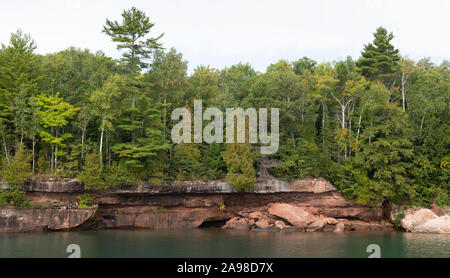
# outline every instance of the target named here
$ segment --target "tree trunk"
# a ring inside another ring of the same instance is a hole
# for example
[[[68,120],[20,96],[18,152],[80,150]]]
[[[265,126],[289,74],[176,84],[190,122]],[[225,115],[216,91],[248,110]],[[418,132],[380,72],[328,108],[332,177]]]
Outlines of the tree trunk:
[[[58,159],[57,155],[58,149],[58,145],[56,145],[55,148],[55,153],[54,157],[55,157],[54,166],[55,172],[57,169],[58,162],[57,157]]]
[[[54,170],[54,147],[55,146],[51,145],[51,149],[50,164],[50,168],[53,173]]]
[[[8,151],[6,141],[4,136],[2,136],[3,138],[4,147],[5,151],[5,155],[7,160],[8,165],[10,163]]]
[[[419,134],[421,135],[422,134],[422,130],[424,122],[425,113],[424,113],[421,120],[420,129]]]
[[[136,105],[136,93],[133,91],[132,99],[131,108],[134,109]],[[131,132],[131,143],[134,144],[135,144],[135,132],[133,129]],[[132,47],[131,56],[131,60],[133,64],[134,62],[135,55],[135,51],[134,47]],[[132,38],[133,41],[132,46],[134,46],[136,44],[134,34]],[[134,115],[132,114],[130,118],[131,118],[132,124],[134,124]],[[136,68],[133,67],[132,71],[135,73]],[[136,63],[136,67],[138,67],[137,65]]]
[[[358,126],[356,140],[357,142],[359,138],[360,130],[361,122],[364,109],[362,109],[361,112],[360,117],[359,115]]]
[[[348,125],[349,129],[348,128],[349,132],[349,136],[352,130],[352,116],[351,118],[350,113],[351,113],[354,114],[353,113],[354,106],[353,104],[351,111],[351,112],[350,111],[350,109],[347,110]],[[351,147],[349,146],[345,147],[347,148],[348,157],[351,157]]]
[[[35,137],[33,137],[32,140],[32,172],[34,175],[35,171]]]
[[[110,144],[108,138],[109,137],[108,134],[108,130],[105,130],[105,134],[106,148],[107,165],[110,166],[111,166],[111,155]]]
[[[401,87],[402,100],[402,104],[403,112],[407,111],[406,110],[406,87],[407,81],[409,77],[410,73],[406,73],[405,70],[402,69]]]
[[[405,85],[406,81],[405,79],[405,75],[406,74],[402,73],[402,86],[401,90],[402,96],[402,104],[403,112],[405,112],[406,111],[405,106]]]
[[[132,100],[132,104],[131,108],[133,108],[134,109],[136,105],[136,95],[137,94],[133,93]],[[131,143],[134,144],[135,144],[135,130],[131,130]],[[130,118],[131,118],[132,125],[134,125],[134,114],[132,114]]]
[[[324,155],[325,153],[325,108],[326,106],[325,101],[322,101],[322,149]]]
[[[81,151],[81,159],[83,159],[84,155],[84,143],[86,128],[86,127],[85,125],[82,129],[82,135],[81,140],[82,144]]]
[[[166,137],[166,112],[167,114],[166,109],[166,96],[164,99],[164,110],[163,114],[164,112],[163,119],[163,135],[165,139]]]
[[[55,146],[52,144],[51,145],[51,150],[50,167],[50,168],[53,173],[55,169],[54,164],[54,150]],[[54,129],[52,126],[50,131],[53,136],[54,133]]]
[[[302,96],[302,100],[301,104],[302,102],[301,115],[301,122],[303,125],[304,121],[304,117],[305,107],[304,109],[305,105],[305,95],[303,92]]]
[[[105,131],[104,125],[105,117],[103,117],[102,121],[102,125],[100,141],[99,153],[100,159],[100,163],[102,166],[102,153],[103,143],[104,129]]]
[[[55,145],[55,151],[54,158],[55,156],[54,167],[55,171],[57,170],[58,164],[58,154],[57,156],[58,150],[58,145]],[[58,137],[58,127],[55,132],[55,137]]]

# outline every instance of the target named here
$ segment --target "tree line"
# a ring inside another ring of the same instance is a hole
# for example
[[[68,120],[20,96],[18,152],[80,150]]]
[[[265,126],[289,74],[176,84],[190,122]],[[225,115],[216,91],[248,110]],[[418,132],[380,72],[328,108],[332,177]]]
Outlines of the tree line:
[[[373,41],[364,46],[358,61],[349,57],[345,60],[319,63],[307,57],[292,61],[281,60],[271,65],[262,74],[243,62],[220,70],[205,65],[197,67],[192,74],[187,74],[187,62],[175,48],[165,49],[161,42],[162,34],[153,34],[153,24],[144,12],[134,8],[123,11],[121,21],[106,20],[102,33],[116,44],[123,56],[118,60],[108,57],[101,51],[94,53],[74,47],[46,55],[37,54],[34,39],[20,30],[12,34],[8,44],[2,44],[0,51],[0,131],[1,157],[0,176],[12,184],[20,184],[34,175],[52,175],[80,178],[89,189],[147,181],[157,183],[167,180],[225,179],[238,190],[250,189],[257,178],[272,176],[288,180],[322,176],[332,181],[348,197],[362,204],[380,204],[383,200],[429,206],[433,201],[443,206],[450,206],[449,163],[449,128],[450,80],[449,61],[445,60],[438,66],[427,58],[415,61],[402,56],[392,44],[393,35],[381,26],[375,31]],[[280,149],[275,155],[260,155],[257,144],[173,144],[170,138],[172,125],[171,111],[180,106],[193,111],[193,99],[202,99],[204,107],[217,107],[223,110],[230,107],[280,108]]]

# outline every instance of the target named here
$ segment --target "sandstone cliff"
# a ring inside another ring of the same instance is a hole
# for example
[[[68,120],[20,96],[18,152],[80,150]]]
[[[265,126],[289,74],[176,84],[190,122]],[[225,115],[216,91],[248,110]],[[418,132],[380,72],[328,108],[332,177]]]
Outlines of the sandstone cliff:
[[[233,192],[232,187],[224,181],[186,181],[168,182],[158,185],[144,183],[136,186],[113,187],[91,192],[99,209],[86,211],[76,209],[77,195],[84,191],[82,184],[73,179],[33,179],[23,185],[27,198],[36,203],[54,206],[63,202],[64,206],[58,205],[58,209],[16,211],[0,209],[0,231],[31,231],[49,229],[53,230],[78,228],[91,229],[126,228],[167,229],[187,229],[212,226],[218,226],[227,229],[281,230],[285,231],[298,230],[304,231],[375,230],[392,229],[392,225],[386,222],[381,208],[373,209],[356,205],[346,200],[329,181],[320,178],[297,180],[291,183],[276,179],[259,180],[255,183],[254,190],[250,192]]]
[[[450,234],[450,216],[448,213],[448,211],[435,207],[431,209],[419,208],[413,207],[401,212],[404,217],[400,220],[399,224],[405,231],[410,232],[427,233],[431,233]],[[397,214],[400,213],[398,208],[393,214]]]
[[[29,209],[25,210],[7,209],[0,209],[0,232],[23,232],[55,230],[69,230],[78,228],[92,218],[95,212],[95,209],[88,209],[84,210],[78,209]]]

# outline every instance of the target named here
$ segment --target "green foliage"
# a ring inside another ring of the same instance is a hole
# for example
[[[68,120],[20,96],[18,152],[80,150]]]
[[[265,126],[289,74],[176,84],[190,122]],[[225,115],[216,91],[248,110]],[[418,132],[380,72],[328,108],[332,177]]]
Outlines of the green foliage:
[[[175,175],[177,180],[191,180],[199,178],[201,165],[201,152],[196,144],[182,144],[184,143],[175,145],[173,152],[173,166],[175,167],[176,171]]]
[[[49,165],[48,154],[45,149],[42,149],[39,154],[37,162],[37,168],[39,173],[42,174],[50,174],[51,172],[50,166]]]
[[[413,182],[409,174],[412,163],[413,155],[412,143],[409,138],[411,131],[408,126],[406,117],[398,107],[388,105],[377,117],[377,122],[381,123],[374,126],[368,131],[369,135],[374,137],[369,144],[364,145],[363,149],[357,155],[344,169],[348,177],[339,182],[342,186],[343,191],[355,197],[363,203],[370,201],[381,201],[387,199],[398,203],[408,198],[411,199],[416,199],[417,192],[414,187]]]
[[[222,93],[214,97],[212,104],[217,107],[223,108],[239,106],[241,102],[248,94],[252,84],[251,83],[252,79],[256,74],[255,70],[248,64],[239,63],[228,68],[223,69],[219,74],[218,86]]]
[[[38,112],[41,116],[41,124],[44,128],[55,127],[62,127],[68,124],[68,122],[75,114],[78,109],[74,107],[68,103],[63,101],[58,92],[55,96],[49,96],[41,95],[36,98],[38,105],[40,105],[42,109]],[[60,138],[52,138],[50,134],[47,135],[50,137],[47,141],[56,143],[61,145],[61,140],[57,140]],[[44,138],[47,134],[44,130],[41,134]]]
[[[102,167],[99,161],[100,156],[97,152],[93,152],[86,155],[85,164],[81,172],[78,177],[84,184],[86,189],[100,189],[112,186],[116,186],[137,184],[139,182],[139,178],[128,170],[124,165],[115,162],[111,165]]]
[[[120,158],[120,162],[132,172],[142,178],[161,178],[164,167],[159,162],[160,155],[169,150],[170,146],[169,142],[165,138],[162,130],[161,115],[161,110],[157,104],[152,103],[150,97],[140,96],[137,108],[127,109],[124,114],[128,116],[120,118],[118,128],[122,130],[125,134],[129,134],[128,138],[136,138],[129,142],[123,142],[117,143],[110,149]],[[131,135],[139,127],[139,134]]]
[[[218,210],[223,211],[227,208],[226,207],[223,201],[224,200],[220,200],[218,206]]]
[[[33,175],[30,162],[31,162],[31,153],[26,149],[24,145],[18,144],[16,148],[16,152],[14,156],[9,158],[9,162],[5,157],[2,161],[0,175],[3,179],[7,180],[9,184],[16,185],[21,185]]]
[[[393,221],[394,226],[398,228],[400,227],[400,223],[402,219],[403,220],[405,216],[404,212],[401,212],[397,213],[394,220]]]
[[[78,178],[83,182],[86,189],[99,189],[105,187],[102,168],[99,162],[100,157],[98,153],[94,152],[95,153],[90,153],[86,155],[85,164],[82,171],[79,175]]]
[[[293,69],[296,74],[301,74],[305,72],[303,71],[308,71],[313,72],[315,67],[317,64],[317,62],[307,57],[303,57],[303,58],[293,62]]]
[[[190,76],[188,81],[190,86],[189,90],[185,90],[185,100],[179,103],[184,104],[186,100],[191,99],[201,99],[204,106],[209,106],[211,102],[213,102],[215,97],[220,97],[219,78],[219,71],[213,68],[200,66],[195,69],[193,74]]]
[[[228,172],[226,178],[227,182],[233,186],[234,190],[239,191],[249,190],[253,188],[253,184],[255,183],[256,179],[256,172],[254,166],[254,155],[252,151],[252,147],[249,143],[244,144],[234,143],[226,146],[224,151],[222,152],[222,156],[227,166]]]
[[[8,189],[4,190],[0,190],[0,208],[4,208],[9,205],[12,206],[17,209],[21,209],[32,208],[33,206],[30,202],[25,196],[25,192],[21,191],[19,186],[12,186]]]
[[[169,104],[173,104],[177,103],[183,105],[179,98],[183,96],[187,80],[186,76],[187,66],[187,61],[183,60],[183,56],[174,48],[172,48],[166,52],[162,50],[156,50],[153,56],[153,62],[151,68],[144,78],[151,84],[156,98],[162,103],[168,105],[163,107],[168,113],[172,110]]]
[[[39,78],[37,75],[37,56],[33,53],[36,48],[36,44],[28,34],[24,34],[20,29],[10,35],[10,45],[6,46],[2,45],[0,56],[0,92],[2,97],[0,99],[0,110],[3,117],[8,117],[10,121],[15,113],[11,110],[14,99],[19,93],[25,93],[27,97],[33,94],[36,90],[37,82]]]
[[[411,205],[426,206],[436,203],[444,207],[450,206],[449,170],[450,156],[449,109],[450,73],[448,60],[437,66],[428,59],[415,62],[399,56],[399,52],[392,44],[393,34],[381,27],[376,30],[373,42],[365,45],[357,62],[349,57],[341,61],[318,63],[307,56],[293,61],[281,60],[267,67],[266,72],[257,72],[251,65],[241,63],[220,69],[200,65],[189,75],[183,54],[174,49],[164,50],[160,42],[161,35],[152,36],[154,24],[144,12],[134,8],[123,11],[120,21],[107,20],[102,30],[121,49],[122,59],[116,60],[99,51],[95,53],[73,47],[46,55],[35,55],[36,45],[30,37],[19,30],[11,35],[9,43],[0,47],[0,175],[12,184],[21,184],[34,173],[68,177],[79,176],[89,190],[138,183],[144,180],[155,184],[167,180],[220,179],[224,177],[237,191],[251,189],[257,178],[256,165],[261,174],[289,180],[322,176],[334,182],[345,195],[360,204],[380,205],[384,200],[407,202]],[[171,144],[170,131],[174,124],[170,118],[171,111],[179,106],[193,109],[193,99],[201,99],[205,107],[232,108],[280,108],[280,147],[278,153],[270,156],[257,156],[252,152],[261,148],[260,144]]]
[[[124,166],[118,163],[114,162],[113,164],[109,166],[105,166],[104,171],[104,175],[103,173],[105,187],[114,186],[129,185],[138,184],[139,182],[139,178],[134,175],[127,170]]]
[[[79,201],[78,208],[81,209],[87,209],[93,206],[94,204],[94,198],[88,193],[83,193],[79,195],[78,194],[77,198]]]
[[[272,170],[275,176],[282,177],[291,180],[298,178],[317,177],[325,177],[329,176],[329,172],[333,167],[333,162],[321,153],[320,150],[315,143],[309,142],[300,137],[295,142],[289,138],[284,145],[282,145],[279,151],[281,165],[277,166]]]
[[[227,168],[221,154],[224,149],[223,145],[217,143],[213,143],[206,146],[198,144],[186,144],[182,143],[174,146],[172,154],[172,158],[170,161],[170,167],[168,171],[169,176],[179,180],[211,179],[212,180],[224,177],[226,174]]]
[[[204,166],[206,170],[208,178],[213,180],[225,176],[226,170],[226,165],[222,157],[221,152],[224,150],[223,145],[217,143],[213,143],[208,146],[204,155]]]
[[[351,199],[355,200],[359,204],[366,205],[373,201],[378,199],[378,193],[371,189],[374,187],[372,182],[368,176],[368,172],[360,161],[352,160],[342,166],[338,178],[334,180],[334,181],[347,199]]]
[[[437,188],[436,199],[436,203],[441,207],[446,208],[450,207],[450,185],[446,184],[448,185],[441,187]]]
[[[79,109],[64,101],[63,101],[58,92],[55,96],[47,96],[42,94],[36,97],[37,105],[41,107],[37,112],[40,118],[40,123],[43,128],[39,134],[43,141],[51,146],[52,154],[51,167],[54,172],[57,171],[58,165],[58,158],[67,154],[64,149],[68,146],[63,142],[66,140],[72,138],[72,134],[67,132],[61,132],[62,128],[68,124],[69,120],[73,118]]]
[[[150,32],[155,23],[151,23],[149,17],[142,11],[134,7],[130,8],[132,9],[122,11],[122,22],[107,20],[105,26],[103,26],[103,32],[111,38],[113,42],[117,42],[117,49],[123,49],[128,52],[123,53],[123,59],[128,62],[132,70],[136,71],[140,68],[144,68],[147,66],[145,61],[154,50],[161,48],[161,44],[157,41],[164,35],[162,34],[157,37],[146,37]]]
[[[388,33],[386,29],[382,27],[379,27],[374,34],[374,42],[366,45],[361,53],[362,57],[357,63],[362,75],[370,79],[374,79],[385,80],[391,77],[398,70],[400,59],[399,50],[394,48],[394,47],[390,42],[394,37],[392,33]]]

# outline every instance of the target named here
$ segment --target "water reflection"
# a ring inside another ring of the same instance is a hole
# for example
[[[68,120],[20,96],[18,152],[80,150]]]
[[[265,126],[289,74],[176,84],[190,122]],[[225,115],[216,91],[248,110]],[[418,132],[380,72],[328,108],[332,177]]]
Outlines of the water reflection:
[[[366,249],[369,244],[378,244],[381,249],[381,257],[450,257],[450,235],[417,234],[394,232],[348,232],[344,233],[318,232],[307,233],[301,232],[270,232],[236,231],[212,229],[177,231],[163,231],[141,230],[128,231],[122,230],[71,232],[8,234],[0,234],[0,257],[67,257],[66,248],[68,244],[78,244],[81,248],[81,257],[231,257],[369,257]]]
[[[410,257],[418,257],[422,258],[431,257],[441,257],[450,258],[450,235],[446,234],[430,234],[408,233],[403,233],[402,237],[404,244],[404,249],[405,256]]]

